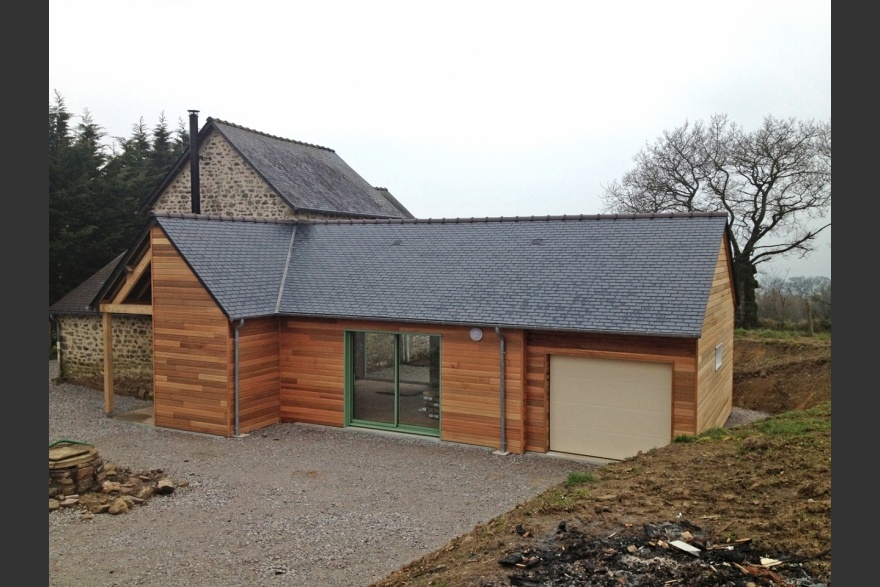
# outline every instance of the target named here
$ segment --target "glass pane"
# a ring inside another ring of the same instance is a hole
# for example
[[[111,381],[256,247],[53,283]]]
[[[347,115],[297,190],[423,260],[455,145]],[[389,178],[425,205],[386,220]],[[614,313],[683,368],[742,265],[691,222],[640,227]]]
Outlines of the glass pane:
[[[399,420],[400,424],[439,429],[439,406],[440,336],[402,334],[399,338]]]
[[[354,333],[352,419],[390,424],[395,425],[395,342],[397,337],[393,334],[371,333]]]

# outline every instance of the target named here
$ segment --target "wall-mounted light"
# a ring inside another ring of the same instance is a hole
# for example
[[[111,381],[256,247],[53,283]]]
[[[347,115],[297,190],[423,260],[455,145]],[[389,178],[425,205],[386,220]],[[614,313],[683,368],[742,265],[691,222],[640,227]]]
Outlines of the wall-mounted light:
[[[480,341],[483,336],[483,331],[479,328],[475,327],[470,330],[469,335],[472,341]]]

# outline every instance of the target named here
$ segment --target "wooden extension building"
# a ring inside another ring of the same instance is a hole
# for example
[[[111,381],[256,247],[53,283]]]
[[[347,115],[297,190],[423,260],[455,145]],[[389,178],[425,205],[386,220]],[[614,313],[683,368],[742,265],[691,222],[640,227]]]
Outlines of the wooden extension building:
[[[187,214],[156,214],[134,254],[136,269],[107,282],[105,317],[125,306],[124,291],[149,268],[153,328],[155,425],[228,436],[246,433],[277,422],[305,422],[334,426],[362,426],[438,436],[442,440],[482,445],[506,452],[552,451],[618,459],[724,424],[732,407],[733,295],[725,216],[712,214],[445,221],[416,220],[268,221]]]

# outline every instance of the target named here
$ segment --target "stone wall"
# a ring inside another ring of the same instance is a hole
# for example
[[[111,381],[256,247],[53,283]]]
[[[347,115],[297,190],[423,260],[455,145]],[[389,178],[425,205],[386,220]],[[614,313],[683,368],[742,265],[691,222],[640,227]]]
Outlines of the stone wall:
[[[118,394],[145,398],[152,398],[152,321],[150,316],[116,315],[112,319],[114,386]],[[100,315],[59,316],[60,327],[61,353],[59,369],[59,377],[62,381],[103,390],[103,323]]]
[[[270,219],[334,220],[348,215],[295,212],[240,156],[222,136],[213,132],[200,146],[199,186],[200,190],[200,212],[204,214],[262,218]],[[162,212],[191,213],[192,209],[191,196],[191,175],[189,166],[184,166],[158,199],[153,207],[153,211]]]
[[[200,204],[201,214],[226,215],[265,218],[293,218],[293,211],[249,165],[238,155],[224,138],[215,131],[200,145],[200,162],[199,175],[201,200]],[[185,166],[158,199],[153,209],[158,211],[191,213],[191,176],[189,167]]]

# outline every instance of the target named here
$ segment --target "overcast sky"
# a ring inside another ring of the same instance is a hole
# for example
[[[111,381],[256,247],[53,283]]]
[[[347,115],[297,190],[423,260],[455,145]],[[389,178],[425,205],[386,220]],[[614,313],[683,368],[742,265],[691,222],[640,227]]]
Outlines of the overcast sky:
[[[73,115],[87,110],[109,136],[128,137],[140,118],[151,129],[163,112],[173,130],[181,119],[188,126],[188,109],[199,109],[200,125],[210,116],[274,135],[332,148],[373,186],[387,187],[417,218],[600,214],[602,188],[633,167],[633,155],[668,129],[723,113],[748,131],[756,130],[765,116],[831,121],[831,0],[741,0],[734,2],[623,0],[614,1],[364,1],[164,0],[138,1],[49,0],[49,103],[59,91]],[[764,270],[783,276],[831,276],[830,232],[828,228],[816,251],[805,260],[783,259]]]

